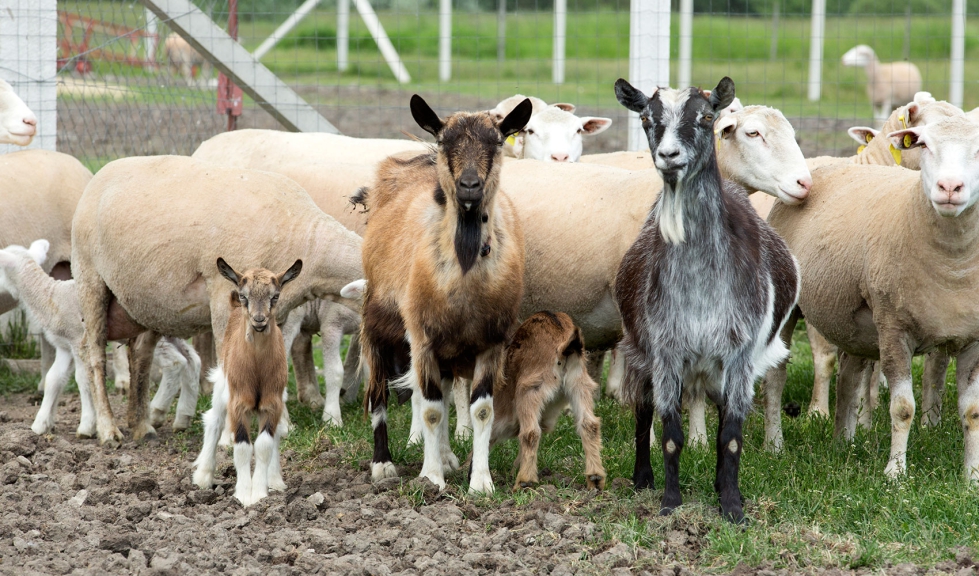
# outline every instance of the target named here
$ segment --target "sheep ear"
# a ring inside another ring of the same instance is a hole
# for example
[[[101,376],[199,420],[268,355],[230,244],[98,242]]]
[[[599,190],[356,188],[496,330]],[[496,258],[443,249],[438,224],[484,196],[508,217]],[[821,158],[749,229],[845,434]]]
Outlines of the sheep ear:
[[[217,260],[217,266],[221,275],[237,286],[239,285],[240,279],[239,275],[233,270],[231,266],[226,263],[223,258],[219,257]]]
[[[301,272],[303,265],[302,260],[298,259],[290,268],[279,276],[279,282],[280,288],[297,277]]]
[[[738,124],[738,118],[729,114],[720,118],[715,122],[714,127],[715,134],[720,138],[730,138],[733,134]]]
[[[911,126],[917,123],[922,106],[923,105],[916,101],[908,104],[905,109],[903,116],[904,126],[907,127]]]
[[[725,76],[720,80],[718,84],[711,92],[709,98],[710,105],[715,111],[719,111],[729,106],[733,101],[736,95],[734,81],[729,77]]]
[[[551,105],[566,112],[573,113],[577,107],[573,104],[567,103],[556,103]]]
[[[855,126],[848,129],[847,132],[850,137],[859,144],[864,145],[870,142],[878,135],[880,131],[870,127]]]
[[[614,87],[616,96],[619,103],[629,110],[638,113],[642,113],[645,109],[651,97],[648,97],[624,79],[620,78],[615,83]]]
[[[35,262],[40,265],[43,265],[47,258],[50,247],[50,242],[45,239],[40,239],[33,242],[30,246],[28,250],[29,253]]]
[[[595,135],[604,131],[610,127],[613,119],[601,117],[581,117],[583,130],[586,135]]]
[[[937,101],[930,92],[924,91],[920,91],[915,94],[913,98],[913,102],[923,105],[933,103]]]
[[[437,138],[445,124],[421,96],[414,94],[410,100],[410,107],[413,118],[420,127]]]
[[[900,150],[905,150],[926,145],[922,140],[923,132],[919,126],[890,133],[887,136],[894,148]]]
[[[343,287],[340,292],[340,297],[356,300],[362,298],[366,290],[366,279],[360,279],[352,282]]]

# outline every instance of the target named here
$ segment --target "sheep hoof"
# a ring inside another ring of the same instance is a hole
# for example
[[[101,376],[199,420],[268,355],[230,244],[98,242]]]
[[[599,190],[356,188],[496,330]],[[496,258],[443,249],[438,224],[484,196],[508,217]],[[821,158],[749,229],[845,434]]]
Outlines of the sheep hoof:
[[[197,469],[193,475],[193,483],[201,489],[209,489],[214,485],[213,476],[213,471],[206,471],[202,469]]]
[[[103,446],[114,449],[120,447],[123,436],[120,430],[116,426],[112,425],[111,427],[105,428],[98,430],[98,435],[100,443]]]
[[[96,437],[96,429],[94,424],[89,424],[87,425],[80,425],[76,431],[76,438],[81,439],[90,439]]]
[[[534,487],[536,483],[528,481],[518,481],[514,486],[512,491],[515,493],[523,489],[528,489]]]
[[[161,410],[155,408],[151,410],[150,420],[150,424],[155,427],[159,427],[164,425],[166,418],[168,412]]]
[[[47,422],[35,422],[31,428],[34,433],[38,435],[43,435],[54,430],[54,426]]]
[[[133,439],[138,442],[152,442],[158,440],[158,435],[154,427],[148,424],[142,424],[136,428],[133,435]]]
[[[442,452],[441,458],[443,467],[450,471],[458,470],[459,466],[459,461],[457,457],[453,452],[449,451]]]
[[[190,427],[193,417],[191,416],[178,414],[175,418],[172,428],[173,432],[178,432],[186,430]]]
[[[287,487],[283,480],[280,478],[275,479],[269,479],[269,490],[274,491],[285,491]]]

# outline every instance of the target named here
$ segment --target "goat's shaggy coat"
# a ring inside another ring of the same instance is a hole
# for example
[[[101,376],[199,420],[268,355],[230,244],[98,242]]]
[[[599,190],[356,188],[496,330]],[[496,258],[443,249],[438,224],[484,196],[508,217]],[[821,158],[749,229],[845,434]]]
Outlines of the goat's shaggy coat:
[[[523,234],[510,200],[498,190],[503,139],[520,129],[530,116],[530,102],[520,105],[498,124],[486,113],[457,113],[443,121],[416,95],[410,104],[417,123],[437,138],[439,153],[406,160],[389,159],[380,165],[376,186],[354,198],[370,211],[364,240],[363,261],[367,287],[364,299],[361,340],[363,357],[370,369],[366,403],[372,414],[375,444],[372,474],[377,479],[396,475],[387,444],[386,414],[388,380],[406,370],[410,346],[411,369],[404,379],[418,399],[412,402],[422,415],[425,459],[421,474],[440,486],[445,486],[443,467],[459,465],[448,444],[447,416],[441,381],[456,375],[474,379],[470,410],[474,426],[474,457],[469,489],[489,493],[493,488],[487,462],[493,419],[492,393],[503,377],[504,348],[518,317],[524,270]]]
[[[616,282],[616,295],[626,330],[622,347],[631,372],[623,391],[635,405],[637,424],[634,481],[636,488],[651,488],[654,480],[649,460],[649,431],[655,405],[663,420],[663,450],[666,472],[662,510],[666,514],[680,504],[678,465],[683,442],[680,414],[681,395],[685,387],[701,387],[718,406],[720,418],[717,439],[717,473],[715,483],[724,516],[736,522],[744,519],[737,477],[742,445],[742,424],[752,404],[755,379],[788,354],[778,334],[798,295],[798,270],[783,240],[754,212],[743,189],[721,179],[714,150],[713,118],[734,99],[734,83],[725,77],[707,99],[700,90],[658,90],[650,99],[621,79],[616,84],[616,94],[621,104],[641,115],[656,167],[665,185],[638,238],[623,259]]]

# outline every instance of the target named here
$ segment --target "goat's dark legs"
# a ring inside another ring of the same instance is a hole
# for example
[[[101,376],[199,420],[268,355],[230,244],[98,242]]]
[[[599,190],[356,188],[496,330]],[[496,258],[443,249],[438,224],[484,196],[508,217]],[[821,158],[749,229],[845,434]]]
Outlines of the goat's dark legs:
[[[370,373],[366,391],[366,406],[371,415],[374,445],[371,474],[374,481],[397,476],[397,472],[391,458],[388,441],[387,418],[389,365],[384,356],[387,352],[389,360],[391,351],[369,341],[365,332],[360,335],[364,355],[364,359],[367,363]]]
[[[669,514],[682,503],[679,484],[679,461],[684,442],[680,405],[678,401],[674,406],[664,407],[662,419],[663,424],[662,445],[665,472],[664,481],[664,492],[660,514],[665,515]]]
[[[650,462],[650,434],[654,413],[654,408],[652,403],[641,400],[636,405],[634,410],[636,421],[635,442],[636,452],[633,479],[635,490],[654,488],[654,476]]]
[[[740,458],[743,446],[743,437],[742,430],[744,417],[733,413],[725,406],[719,408],[719,421],[717,440],[717,465],[715,487],[719,496],[722,516],[735,523],[740,523],[744,521],[741,496],[738,481]]]

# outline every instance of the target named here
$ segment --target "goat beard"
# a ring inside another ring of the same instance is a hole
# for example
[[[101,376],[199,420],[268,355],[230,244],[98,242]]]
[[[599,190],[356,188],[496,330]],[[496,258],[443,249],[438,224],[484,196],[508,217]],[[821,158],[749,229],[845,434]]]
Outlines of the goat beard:
[[[475,265],[481,249],[481,241],[482,209],[478,206],[468,210],[464,210],[460,207],[457,217],[457,226],[454,243],[456,253],[464,275]]]

